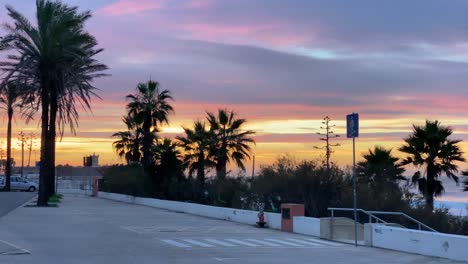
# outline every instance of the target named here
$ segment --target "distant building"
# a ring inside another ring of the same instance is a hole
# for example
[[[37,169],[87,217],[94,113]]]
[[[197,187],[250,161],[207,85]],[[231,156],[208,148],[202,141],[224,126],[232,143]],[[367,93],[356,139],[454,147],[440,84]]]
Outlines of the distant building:
[[[99,155],[94,154],[89,156],[83,157],[83,166],[86,167],[99,167]]]

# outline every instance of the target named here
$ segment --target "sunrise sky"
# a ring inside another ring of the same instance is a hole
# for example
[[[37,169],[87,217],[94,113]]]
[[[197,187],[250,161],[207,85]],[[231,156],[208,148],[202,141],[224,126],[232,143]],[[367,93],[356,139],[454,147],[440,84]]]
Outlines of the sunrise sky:
[[[325,0],[137,0],[99,0],[87,1],[69,0],[64,2],[79,6],[83,10],[92,10],[94,15],[86,27],[95,35],[104,51],[98,58],[110,67],[110,77],[102,78],[95,83],[103,100],[93,100],[93,114],[82,113],[76,137],[67,133],[57,147],[57,163],[81,165],[83,156],[94,152],[100,155],[100,164],[122,163],[113,152],[111,133],[125,129],[120,117],[125,113],[125,95],[134,91],[136,84],[151,78],[173,93],[175,113],[170,119],[170,126],[164,128],[164,134],[171,137],[180,132],[182,125],[189,126],[196,119],[203,119],[206,111],[214,111],[219,108],[233,109],[242,117],[248,120],[247,128],[257,131],[255,153],[257,166],[270,163],[279,155],[288,153],[298,158],[317,159],[324,153],[313,148],[320,145],[317,134],[322,118],[328,114],[337,126],[335,131],[342,136],[333,158],[341,166],[350,165],[352,160],[351,141],[344,136],[345,115],[357,111],[361,118],[361,136],[357,141],[358,155],[377,144],[396,149],[402,144],[402,138],[410,133],[412,124],[422,124],[427,119],[437,119],[455,129],[455,138],[466,140],[462,148],[468,152],[468,53],[468,1],[412,0],[375,1],[371,0],[337,1]],[[11,5],[33,18],[35,0],[0,0],[0,22],[8,22],[4,5]],[[17,119],[14,135],[21,129],[39,131],[37,119],[27,126]],[[6,127],[6,115],[3,111],[1,134],[4,139]],[[16,160],[20,160],[18,146],[14,143]]]

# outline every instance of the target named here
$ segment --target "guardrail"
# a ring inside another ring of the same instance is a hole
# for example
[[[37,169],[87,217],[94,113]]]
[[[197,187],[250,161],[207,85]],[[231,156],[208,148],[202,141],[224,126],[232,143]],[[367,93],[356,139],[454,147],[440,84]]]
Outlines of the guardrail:
[[[419,230],[423,230],[424,227],[427,231],[429,231],[439,233],[436,230],[419,221],[408,215],[404,213],[400,212],[396,212],[376,211],[368,211],[361,209],[356,209],[356,211],[366,214],[369,218],[369,223],[378,223],[389,224],[386,221],[376,216],[377,215],[388,215],[399,216],[403,217],[417,225]],[[328,208],[328,209],[331,213],[331,218],[335,217],[335,211],[354,211],[354,209],[352,208]]]

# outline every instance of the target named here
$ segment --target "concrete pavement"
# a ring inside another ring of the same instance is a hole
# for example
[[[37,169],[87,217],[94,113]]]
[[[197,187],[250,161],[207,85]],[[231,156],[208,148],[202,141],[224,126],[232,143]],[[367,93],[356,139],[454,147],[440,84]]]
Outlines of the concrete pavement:
[[[5,215],[19,206],[20,206],[28,201],[38,194],[34,192],[0,192],[0,217],[4,216]]]
[[[140,206],[81,196],[66,195],[59,208],[19,208],[0,219],[0,239],[14,246],[18,255],[0,255],[0,263],[159,263],[274,263],[455,263],[453,261],[372,248],[360,247],[320,240],[316,238],[271,230],[255,228],[250,226]]]

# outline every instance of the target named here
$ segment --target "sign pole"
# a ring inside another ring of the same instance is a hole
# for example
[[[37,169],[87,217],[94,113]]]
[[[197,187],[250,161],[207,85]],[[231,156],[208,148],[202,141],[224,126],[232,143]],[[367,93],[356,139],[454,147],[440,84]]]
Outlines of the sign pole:
[[[356,170],[355,144],[355,140],[359,135],[359,116],[357,113],[353,113],[349,115],[347,115],[347,136],[348,138],[352,138],[353,142],[353,191],[354,223],[355,245],[357,248],[357,203]]]
[[[354,225],[355,241],[355,245],[357,248],[357,200],[356,181],[356,172],[355,153],[355,137],[353,137],[353,195],[354,213]]]

